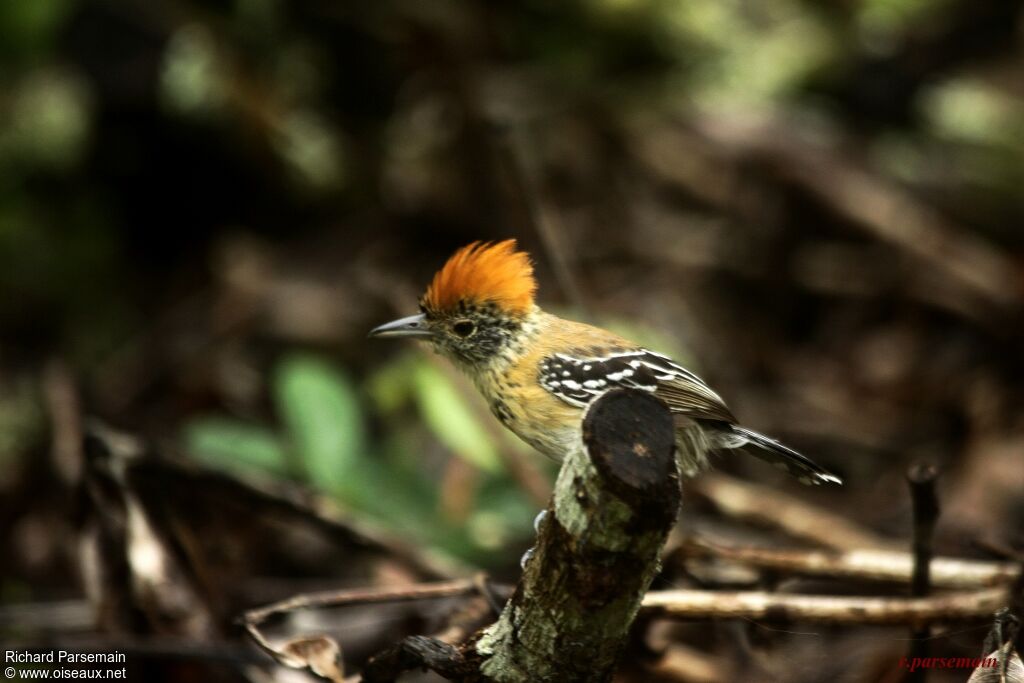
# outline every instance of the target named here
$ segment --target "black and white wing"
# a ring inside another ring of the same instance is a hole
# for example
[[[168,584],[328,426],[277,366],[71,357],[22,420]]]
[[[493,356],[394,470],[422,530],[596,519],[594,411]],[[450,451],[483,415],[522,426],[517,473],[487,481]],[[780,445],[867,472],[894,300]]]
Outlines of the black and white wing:
[[[598,395],[612,388],[627,388],[649,391],[657,394],[673,412],[697,419],[734,423],[735,419],[721,397],[696,375],[665,356],[645,349],[625,351],[616,351],[594,356],[577,356],[560,353],[544,358],[540,365],[540,383],[548,391],[567,403],[581,407],[585,406]]]
[[[698,420],[716,448],[737,448],[749,443],[757,447],[751,454],[785,470],[806,484],[841,483],[840,479],[798,452],[769,437],[740,426],[720,396],[696,375],[665,356],[648,350],[641,349],[578,357],[570,354],[554,354],[541,361],[539,380],[545,389],[567,403],[582,407],[604,392],[617,387],[653,391],[673,412]]]

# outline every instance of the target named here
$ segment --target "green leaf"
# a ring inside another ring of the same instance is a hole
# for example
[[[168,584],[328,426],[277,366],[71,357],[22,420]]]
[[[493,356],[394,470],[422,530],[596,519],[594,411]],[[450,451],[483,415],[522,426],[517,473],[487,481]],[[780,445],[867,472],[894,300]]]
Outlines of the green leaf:
[[[360,464],[364,457],[366,440],[360,403],[356,389],[346,374],[322,360],[308,355],[295,355],[285,359],[277,367],[274,378],[274,391],[277,407],[285,423],[289,437],[297,450],[313,483],[327,490],[340,493],[361,491],[364,483]]]
[[[422,414],[429,427],[439,440],[460,457],[488,472],[499,472],[503,470],[495,443],[476,417],[465,399],[442,372],[424,361],[414,370],[416,399]]]
[[[270,430],[227,418],[205,417],[194,420],[186,425],[184,435],[187,453],[198,461],[218,469],[243,472],[255,470],[282,475],[287,472],[287,458],[279,438]]]

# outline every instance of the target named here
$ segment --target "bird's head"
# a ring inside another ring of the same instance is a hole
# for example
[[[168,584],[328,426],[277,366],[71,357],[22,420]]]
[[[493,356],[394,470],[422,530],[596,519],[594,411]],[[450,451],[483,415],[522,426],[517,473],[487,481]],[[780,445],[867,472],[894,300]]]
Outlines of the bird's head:
[[[534,298],[536,287],[531,261],[525,252],[517,251],[515,240],[510,239],[496,243],[475,242],[458,250],[436,274],[420,301],[420,313],[379,326],[370,332],[370,337],[413,337],[426,340],[440,353],[468,365],[485,364],[508,349],[517,338],[535,307]]]

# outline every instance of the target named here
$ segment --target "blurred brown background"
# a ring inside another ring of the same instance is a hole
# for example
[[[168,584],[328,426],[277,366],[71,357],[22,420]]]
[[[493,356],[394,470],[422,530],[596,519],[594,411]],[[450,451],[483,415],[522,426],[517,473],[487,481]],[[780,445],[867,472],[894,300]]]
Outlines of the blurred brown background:
[[[905,466],[924,456],[942,467],[939,553],[982,556],[978,541],[1019,542],[1024,515],[1024,422],[1021,415],[1024,326],[1024,11],[1008,0],[863,0],[838,3],[604,0],[567,2],[336,2],[332,0],[35,0],[0,4],[0,548],[0,639],[21,643],[108,643],[125,634],[223,641],[197,660],[167,644],[132,656],[149,680],[235,680],[260,657],[244,645],[230,620],[243,608],[309,588],[426,579],[476,565],[512,580],[554,470],[500,431],[451,368],[409,345],[367,341],[369,327],[414,311],[418,293],[453,249],[475,239],[517,238],[538,264],[542,303],[567,315],[615,327],[684,360],[716,387],[746,424],[785,440],[846,478],[844,489],[807,490],[750,458],[721,458],[720,469],[818,503],[900,543],[910,532]],[[791,661],[790,680],[876,680],[865,659],[905,633],[828,631],[828,641],[747,627],[761,655]],[[433,618],[379,608],[347,621],[340,639],[353,663]],[[985,627],[940,640],[935,654],[978,653]],[[163,568],[148,576],[130,557],[137,544],[154,543]],[[691,524],[722,534],[713,509],[694,502]],[[725,658],[731,641],[722,635],[703,644]]]

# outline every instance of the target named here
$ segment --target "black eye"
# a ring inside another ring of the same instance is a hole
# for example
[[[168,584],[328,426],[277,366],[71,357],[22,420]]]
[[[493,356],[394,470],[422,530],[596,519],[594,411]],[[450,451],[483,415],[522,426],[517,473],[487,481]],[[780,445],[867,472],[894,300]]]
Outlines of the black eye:
[[[475,325],[472,321],[466,320],[462,320],[455,323],[452,327],[453,332],[461,337],[467,337],[473,334],[475,330]]]

